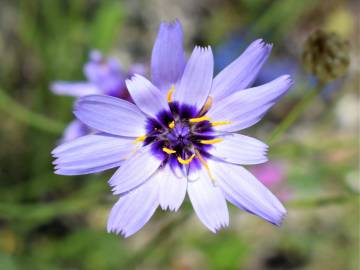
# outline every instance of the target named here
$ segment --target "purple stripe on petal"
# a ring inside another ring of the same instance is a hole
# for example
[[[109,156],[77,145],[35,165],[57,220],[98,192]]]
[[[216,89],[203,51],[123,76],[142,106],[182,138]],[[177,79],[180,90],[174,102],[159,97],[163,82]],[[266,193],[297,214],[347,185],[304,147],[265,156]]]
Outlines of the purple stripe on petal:
[[[177,20],[172,23],[162,23],[160,26],[157,38],[152,52],[151,65],[152,81],[160,90],[165,91],[169,90],[171,84],[175,84],[181,77],[183,73],[186,61],[183,46],[183,30],[180,22]]]
[[[117,98],[108,96],[95,95],[93,96],[88,96],[80,98],[76,103],[74,113],[78,119],[87,125],[97,130],[116,135],[134,137],[144,136],[145,132],[145,127],[146,117],[134,104]]]
[[[241,209],[242,209],[258,216],[276,225],[280,225],[285,214],[286,214],[286,210],[278,199],[259,181],[249,172],[241,166],[237,165],[209,160],[208,163],[216,182],[225,194],[227,200]]]
[[[128,191],[145,182],[148,178],[154,174],[163,161],[154,156],[151,149],[151,145],[147,146],[143,147],[136,152],[132,154],[114,174],[109,181],[109,183],[113,188],[113,194],[121,194]]]
[[[139,75],[135,75],[130,80],[126,80],[126,84],[130,94],[133,100],[138,107],[145,113],[154,118],[156,118],[157,114],[161,111],[166,110],[164,111],[169,111],[169,107],[167,102],[163,95],[161,94],[160,90],[156,87],[149,81],[145,78]]]
[[[198,217],[205,226],[214,233],[224,227],[228,226],[229,221],[229,217],[228,210],[224,195],[219,187],[215,186],[210,179],[207,172],[204,170],[202,170],[199,179],[195,181],[188,181],[188,192],[190,200],[196,213]]]
[[[236,134],[232,134],[223,137],[223,141],[215,144],[210,148],[208,152],[215,157],[231,163],[242,164],[246,165],[249,164],[256,164],[263,163],[267,161],[266,153],[267,153],[268,146],[260,141],[256,139],[244,135]]]
[[[185,69],[179,85],[175,90],[173,96],[174,96],[174,100],[179,102],[179,104],[184,104],[191,105],[196,107],[198,111],[202,108],[208,97],[212,84],[214,64],[213,55],[210,47],[203,48],[199,47],[195,47]]]
[[[273,45],[266,44],[263,40],[259,39],[251,44],[239,57],[224,69],[214,78],[212,89],[210,94],[216,102],[228,96],[237,91],[245,89],[252,85],[261,68],[267,59],[270,54]]]
[[[185,197],[187,188],[187,181],[186,177],[179,177],[175,176],[169,165],[167,165],[159,171],[156,176],[158,178],[159,186],[159,197],[160,205],[163,210],[177,211],[180,207]]]
[[[64,95],[78,97],[89,95],[101,94],[101,90],[94,84],[93,83],[81,82],[71,82],[61,81],[57,81],[53,83],[52,83],[50,87],[51,91],[56,94],[59,95]]]
[[[230,121],[231,124],[214,127],[216,130],[231,131],[237,131],[248,127],[258,122],[270,107],[274,105],[279,98],[291,87],[292,81],[288,75],[284,75],[266,84],[234,93],[216,104],[210,109],[207,115],[214,121]]]
[[[123,235],[124,237],[128,237],[140,230],[149,220],[156,210],[159,204],[159,200],[158,196],[159,192],[159,185],[156,179],[150,179],[135,189],[123,195],[113,207],[109,215],[107,227],[108,232],[112,232]]]

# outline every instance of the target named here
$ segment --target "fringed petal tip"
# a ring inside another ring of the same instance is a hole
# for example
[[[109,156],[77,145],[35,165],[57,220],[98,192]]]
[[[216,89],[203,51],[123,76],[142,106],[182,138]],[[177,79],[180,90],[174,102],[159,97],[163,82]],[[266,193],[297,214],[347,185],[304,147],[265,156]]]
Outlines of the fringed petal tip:
[[[252,42],[252,43],[250,48],[264,48],[270,51],[272,50],[273,44],[271,43],[267,43],[264,39],[260,38]]]
[[[208,226],[208,228],[211,232],[215,234],[219,232],[223,229],[224,229],[229,226],[229,220],[225,221],[227,222],[223,222],[216,225],[217,226],[213,228],[209,228]]]
[[[285,208],[280,212],[280,213],[278,218],[275,220],[271,222],[272,221],[268,221],[270,222],[274,225],[278,227],[281,227],[283,225],[286,215],[287,217],[287,212]]]
[[[211,46],[195,46],[194,51],[195,52],[200,53],[204,53],[208,52],[211,53],[209,52],[213,53],[212,52]]]
[[[170,205],[161,205],[160,203],[160,208],[164,211],[177,212],[179,210],[180,206],[175,206],[177,207]]]
[[[177,17],[176,19],[169,21],[164,21],[166,20],[161,21],[160,25],[160,29],[164,28],[168,28],[168,29],[180,27],[182,30],[182,25],[179,19]]]
[[[287,84],[289,88],[294,84],[294,82],[291,77],[291,75],[287,74],[285,74],[283,75],[278,78],[279,80],[283,80],[285,84]]]
[[[122,237],[127,238],[131,236],[137,232],[138,231],[134,232],[129,232],[124,229],[121,229],[114,227],[109,226],[109,223],[107,227],[107,232],[110,233],[122,236]]]

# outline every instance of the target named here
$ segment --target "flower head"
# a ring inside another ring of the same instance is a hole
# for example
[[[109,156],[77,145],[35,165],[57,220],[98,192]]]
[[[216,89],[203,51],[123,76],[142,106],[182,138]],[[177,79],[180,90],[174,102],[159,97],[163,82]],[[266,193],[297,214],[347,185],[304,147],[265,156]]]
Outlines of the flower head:
[[[210,47],[195,47],[187,62],[183,48],[183,34],[180,22],[162,23],[152,53],[152,82],[139,75],[133,76],[126,84],[134,104],[112,97],[95,95],[79,98],[75,108],[75,114],[79,120],[99,132],[59,146],[54,151],[56,173],[66,175],[93,173],[120,166],[109,181],[114,194],[121,196],[111,211],[108,223],[108,231],[119,233],[127,237],[141,229],[158,207],[175,211],[180,207],[187,193],[198,217],[206,227],[215,232],[229,224],[229,217],[226,200],[248,212],[257,215],[274,224],[279,225],[286,211],[277,198],[241,165],[264,163],[268,146],[258,140],[235,132],[256,124],[266,112],[291,86],[290,76],[282,76],[266,84],[249,89],[272,47],[261,40],[254,41],[240,57],[213,78],[213,55]]]
[[[97,49],[90,52],[88,61],[84,66],[84,73],[88,81],[81,82],[77,82],[55,81],[50,87],[53,93],[60,95],[65,95],[79,97],[96,94],[103,95],[107,95],[129,100],[129,95],[125,83],[125,79],[135,73],[143,74],[144,72],[142,65],[138,64],[132,66],[130,72],[125,72],[116,58],[111,57],[106,59]],[[81,136],[88,134],[90,130],[87,126],[76,120],[75,120],[65,129],[62,141],[69,141]]]
[[[322,30],[317,30],[311,34],[305,42],[302,57],[305,69],[319,78],[322,82],[326,83],[342,76],[346,73],[350,62],[349,55],[349,45],[347,41],[343,40],[340,36],[335,33],[329,33]]]

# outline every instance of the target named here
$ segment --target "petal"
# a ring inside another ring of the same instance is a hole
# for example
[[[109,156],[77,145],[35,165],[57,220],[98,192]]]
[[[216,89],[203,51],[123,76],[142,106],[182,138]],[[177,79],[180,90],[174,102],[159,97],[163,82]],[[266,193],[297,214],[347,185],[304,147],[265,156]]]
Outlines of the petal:
[[[97,87],[97,86],[91,83],[83,82],[73,82],[57,81],[53,83],[52,83],[50,87],[51,91],[56,94],[59,95],[65,95],[77,97],[85,96],[90,95],[101,94],[101,92]]]
[[[121,194],[130,190],[141,184],[147,180],[151,176],[152,176],[159,167],[162,162],[163,161],[155,156],[152,151],[151,144],[140,149],[125,161],[122,165],[109,180],[109,184],[113,187],[113,194]]]
[[[161,23],[158,34],[152,53],[151,64],[152,82],[160,89],[165,91],[169,89],[171,84],[175,84],[181,77],[183,73],[186,61],[183,46],[183,30],[180,22],[177,20],[172,23]]]
[[[134,75],[130,80],[126,80],[126,84],[130,94],[133,100],[138,107],[145,113],[154,118],[155,118],[160,111],[165,110],[170,110],[168,104],[166,100],[161,93],[160,90],[155,87],[152,83],[142,76],[138,75]]]
[[[188,182],[188,192],[190,200],[196,213],[198,217],[205,226],[214,233],[223,227],[228,226],[229,222],[229,216],[226,202],[223,194],[219,187],[215,186],[210,179],[207,173],[202,169],[198,180]]]
[[[225,194],[227,200],[241,209],[242,209],[258,216],[276,225],[280,225],[285,214],[286,214],[286,210],[278,199],[259,181],[249,172],[241,166],[209,160],[209,166],[214,177],[215,181]]]
[[[102,134],[91,134],[63,144],[55,148],[52,152],[53,156],[57,159],[53,163],[56,169],[55,173],[66,175],[77,175],[98,172],[115,167],[118,167],[125,158],[128,157],[135,147],[132,139]]]
[[[134,137],[144,136],[145,132],[145,125],[146,117],[134,104],[117,98],[108,96],[95,95],[93,96],[88,96],[80,98],[76,103],[74,113],[78,119],[87,125],[95,129],[108,133],[116,135]]]
[[[263,40],[259,39],[251,44],[239,57],[224,69],[214,78],[211,94],[210,94],[216,102],[239,90],[245,89],[249,87],[253,83],[261,68],[267,59],[270,54],[273,45],[266,44]]]
[[[210,109],[207,115],[214,121],[229,121],[231,124],[214,127],[216,130],[233,131],[237,131],[251,126],[260,121],[263,116],[269,108],[271,108],[282,95],[291,87],[292,83],[290,76],[284,75],[266,84],[256,87],[237,92],[217,103]]]
[[[186,193],[187,185],[187,181],[186,177],[180,177],[175,176],[169,165],[167,165],[157,173],[156,177],[158,178],[159,186],[159,197],[160,205],[163,210],[177,211],[180,207],[185,197]]]
[[[158,193],[159,187],[157,181],[154,179],[150,179],[132,191],[122,196],[113,207],[110,213],[107,226],[108,232],[112,232],[123,235],[124,237],[128,237],[140,230],[149,220],[159,205]]]
[[[212,83],[214,63],[213,60],[213,55],[210,47],[203,48],[199,47],[195,47],[191,56],[187,64],[182,77],[180,83],[178,87],[174,92],[174,100],[182,104],[184,103],[186,104],[195,106],[199,110],[201,109],[208,97],[211,87]]]
[[[258,140],[244,135],[236,134],[231,134],[223,137],[224,141],[212,145],[212,148],[208,152],[215,157],[223,160],[227,162],[239,164],[257,164],[266,162],[267,160],[266,154],[268,149],[267,145]]]
[[[81,122],[77,120],[73,120],[66,128],[64,131],[63,136],[61,140],[62,142],[66,142],[71,141],[75,139],[85,135],[89,133],[90,131],[90,129],[85,125]]]

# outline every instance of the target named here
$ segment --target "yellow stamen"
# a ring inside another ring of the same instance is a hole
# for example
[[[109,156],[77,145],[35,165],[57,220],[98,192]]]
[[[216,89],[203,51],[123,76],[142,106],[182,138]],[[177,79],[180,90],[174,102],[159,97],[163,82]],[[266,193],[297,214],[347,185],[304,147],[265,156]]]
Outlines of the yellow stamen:
[[[204,140],[200,140],[200,143],[205,144],[213,144],[218,143],[223,141],[223,138],[214,138],[216,139]]]
[[[175,86],[173,85],[170,86],[172,87],[168,90],[167,95],[167,99],[168,103],[171,103],[172,101],[172,97],[173,93],[175,90]]]
[[[172,129],[175,127],[175,122],[173,121],[167,126]]]
[[[195,154],[192,154],[189,158],[184,160],[185,159],[182,159],[179,155],[177,158],[178,162],[184,165],[188,165],[193,159],[195,156]]]
[[[165,147],[162,148],[162,149],[165,153],[169,154],[173,154],[177,152],[176,151]]]
[[[199,114],[200,115],[204,114],[211,108],[213,99],[211,96],[208,96],[208,97],[205,104],[201,110]]]
[[[196,150],[195,151],[196,156],[200,162],[205,168],[206,169],[211,180],[214,182],[215,180],[206,161],[203,158],[200,153]]]
[[[141,136],[135,139],[136,140],[132,143],[135,143],[136,145],[136,143],[145,141],[146,137],[146,135],[142,135],[144,136]]]
[[[215,121],[211,123],[212,126],[216,126],[225,125],[232,124],[232,122],[228,121]]]
[[[208,121],[211,119],[207,116],[203,116],[198,118],[193,118],[189,119],[189,122],[192,123],[196,123],[204,121]]]

